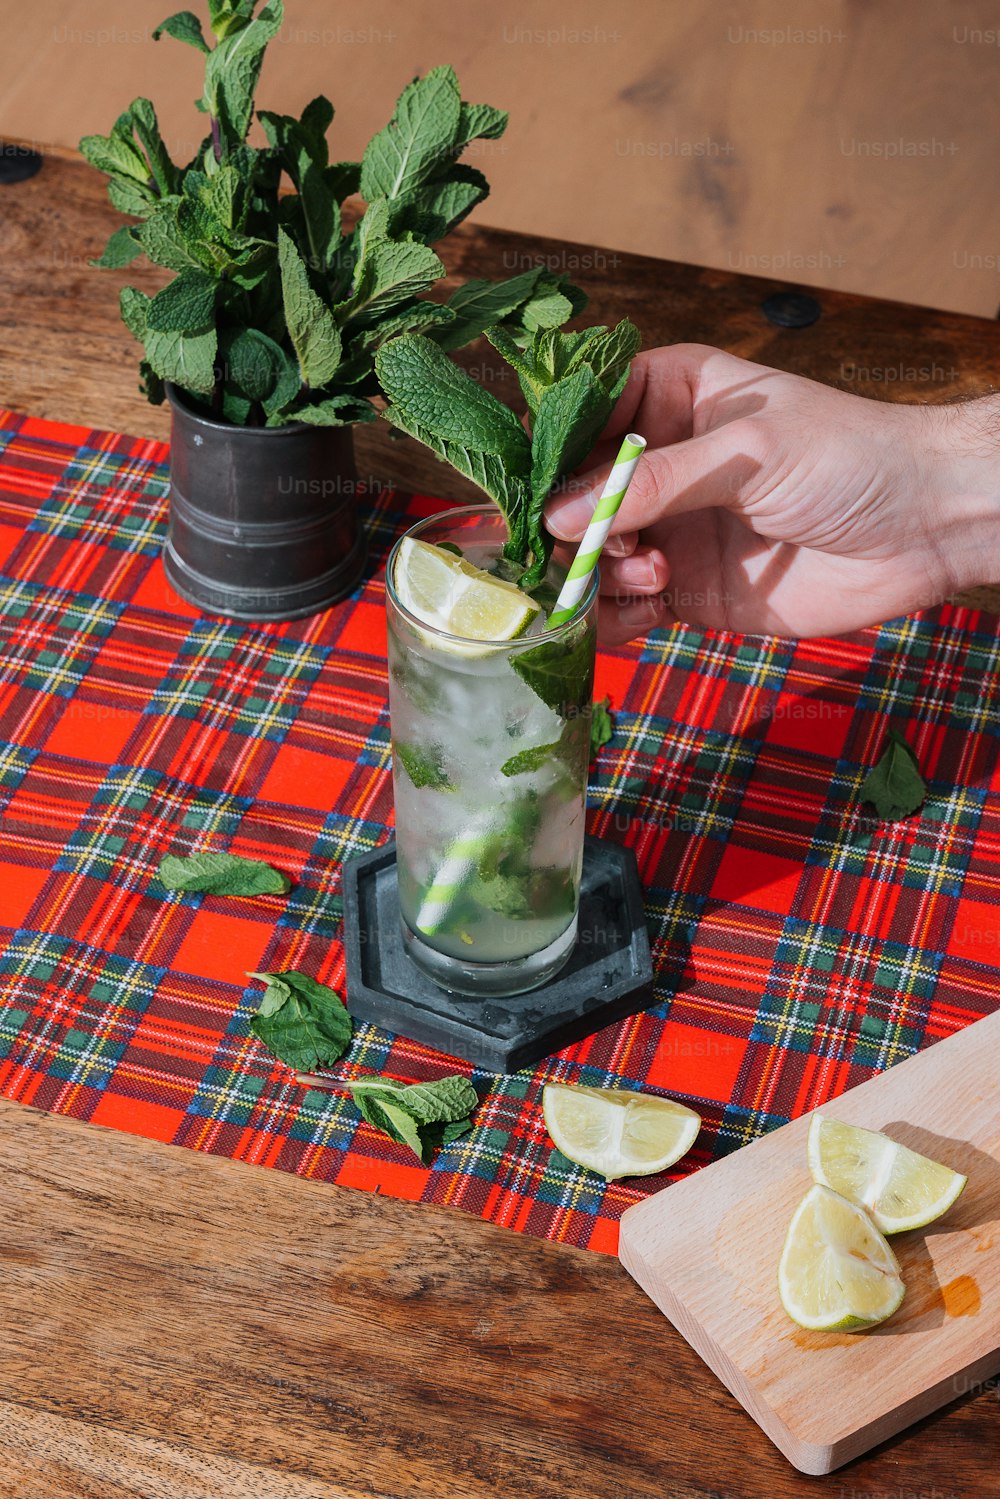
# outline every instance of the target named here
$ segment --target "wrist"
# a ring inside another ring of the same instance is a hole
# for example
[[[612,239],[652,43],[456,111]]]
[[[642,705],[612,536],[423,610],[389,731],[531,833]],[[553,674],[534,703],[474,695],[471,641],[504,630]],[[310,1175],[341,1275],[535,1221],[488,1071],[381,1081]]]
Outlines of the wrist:
[[[954,405],[923,408],[921,414],[927,419],[926,430],[925,472],[928,479],[928,524],[935,544],[939,547],[948,573],[951,593],[978,586],[1000,583],[1000,396],[990,396]]]

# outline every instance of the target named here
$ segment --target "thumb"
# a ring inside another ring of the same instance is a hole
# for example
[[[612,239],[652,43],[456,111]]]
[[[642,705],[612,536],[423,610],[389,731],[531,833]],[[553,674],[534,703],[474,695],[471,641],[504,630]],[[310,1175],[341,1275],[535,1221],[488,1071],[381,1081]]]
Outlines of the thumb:
[[[610,530],[614,533],[640,530],[665,517],[713,507],[740,510],[749,499],[754,480],[763,466],[759,453],[759,438],[748,422],[737,419],[703,435],[654,450],[645,451]],[[547,529],[559,539],[573,541],[583,536],[612,465],[606,464],[575,479],[573,495],[563,495],[551,501],[544,512]]]

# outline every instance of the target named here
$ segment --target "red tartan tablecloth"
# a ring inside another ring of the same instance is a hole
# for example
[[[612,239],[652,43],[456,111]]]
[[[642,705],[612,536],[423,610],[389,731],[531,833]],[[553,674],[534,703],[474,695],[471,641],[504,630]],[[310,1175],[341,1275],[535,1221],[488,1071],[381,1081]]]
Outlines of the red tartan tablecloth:
[[[950,606],[846,639],[791,643],[680,629],[599,658],[598,694],[610,693],[619,727],[600,758],[591,793],[590,829],[634,846],[644,884],[657,976],[657,1005],[509,1079],[471,1073],[482,1098],[474,1131],[441,1152],[428,1170],[360,1119],[349,1099],[303,1090],[247,1029],[261,991],[244,972],[293,966],[341,986],[340,861],[387,838],[392,821],[381,566],[393,535],[439,502],[381,494],[368,517],[374,576],[356,596],[325,614],[281,626],[248,627],[201,616],[168,590],[159,560],[167,485],[165,445],[0,412],[0,1093],[33,1106],[204,1151],[395,1196],[455,1206],[520,1231],[613,1252],[620,1213],[634,1201],[997,1008],[1000,1003],[1000,646],[995,618]],[[553,1152],[541,1119],[540,1087],[547,1078],[664,1090],[700,1111],[705,1125],[693,1153],[667,1176],[607,1184]],[[291,895],[250,901],[165,894],[153,875],[162,854],[209,847],[270,860],[295,878]],[[897,825],[879,824],[856,795],[891,723],[918,751],[931,791],[921,814]],[[416,1080],[468,1067],[374,1027],[359,1024],[342,1075],[381,1071]]]

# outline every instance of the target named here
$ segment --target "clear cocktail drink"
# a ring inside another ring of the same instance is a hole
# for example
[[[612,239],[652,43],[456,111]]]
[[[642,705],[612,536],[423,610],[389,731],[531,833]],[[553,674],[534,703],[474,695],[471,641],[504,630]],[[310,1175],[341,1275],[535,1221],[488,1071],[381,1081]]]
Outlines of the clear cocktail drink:
[[[573,620],[550,632],[541,611],[519,638],[496,643],[460,638],[429,625],[405,608],[394,585],[398,543],[387,568],[388,637],[398,885],[404,941],[413,961],[442,987],[470,995],[513,994],[542,984],[563,966],[575,942],[583,845],[596,615],[596,579]],[[506,537],[506,523],[493,505],[446,512],[411,529],[408,536],[435,545],[457,546],[474,566],[488,569],[499,556]]]

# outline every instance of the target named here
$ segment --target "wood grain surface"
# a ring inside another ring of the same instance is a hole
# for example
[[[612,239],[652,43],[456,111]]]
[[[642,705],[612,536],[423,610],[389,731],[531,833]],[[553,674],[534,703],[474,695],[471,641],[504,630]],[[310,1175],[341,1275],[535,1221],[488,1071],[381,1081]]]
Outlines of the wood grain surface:
[[[500,226],[747,273],[788,275],[814,284],[992,316],[1000,304],[1000,177],[995,146],[1000,109],[997,85],[996,0],[608,0],[449,0],[337,0],[287,0],[285,27],[265,58],[259,94],[261,106],[295,113],[320,91],[336,104],[330,159],[354,158],[387,118],[398,90],[415,74],[445,61],[455,64],[466,98],[487,100],[511,112],[503,139],[475,143],[468,158],[492,183],[486,219]],[[5,0],[11,18],[0,49],[0,131],[74,147],[83,133],[105,130],[136,94],[153,99],[176,157],[187,161],[204,133],[191,101],[201,92],[202,61],[191,48],[150,38],[158,7],[129,0]]]
[[[994,1014],[841,1095],[817,1112],[888,1136],[968,1176],[960,1201],[938,1223],[891,1238],[907,1291],[901,1309],[875,1331],[853,1335],[809,1332],[795,1326],[777,1296],[777,1266],[794,1211],[812,1184],[806,1151],[811,1115],[801,1117],[632,1208],[622,1217],[620,1251],[622,1262],[790,1460],[810,1474],[826,1474],[954,1397],[955,1392],[1000,1371],[1000,1098],[1000,1013]]]
[[[776,1499],[831,1490],[794,1472],[614,1260],[507,1233],[462,1214],[369,1196],[144,1141],[0,1102],[0,1170],[3,1176],[0,1301],[6,1333],[0,1345],[0,1492],[4,1499],[257,1499],[485,1499]],[[986,1389],[849,1471],[849,1485],[867,1497],[937,1490],[966,1499],[992,1496],[1000,1413],[996,1389]]]
[[[994,1499],[1000,1404],[995,1387],[963,1395],[946,1411],[838,1474],[837,1487],[795,1473],[615,1261],[506,1232],[464,1215],[332,1188],[0,1104],[0,1319],[0,1499],[361,1499],[785,1499],[812,1494],[848,1499]],[[97,177],[75,161],[52,157],[36,180],[0,191],[0,403],[38,415],[165,437],[166,416],[136,396],[136,347],[117,319],[116,276],[86,267],[116,222]],[[758,308],[768,283],[625,256],[613,270],[580,272],[600,316],[634,315],[650,344],[695,337],[835,382],[842,364],[937,361],[946,379],[893,384],[891,393],[911,399],[943,398],[988,389],[1000,364],[1000,329],[986,321],[824,293],[821,321],[800,333],[771,328]],[[559,257],[567,248],[545,239],[465,228],[448,249],[457,274],[510,274],[509,258]],[[397,449],[379,430],[363,458],[373,475],[451,493],[442,470],[410,444]]]

